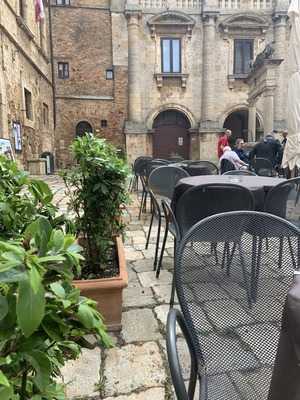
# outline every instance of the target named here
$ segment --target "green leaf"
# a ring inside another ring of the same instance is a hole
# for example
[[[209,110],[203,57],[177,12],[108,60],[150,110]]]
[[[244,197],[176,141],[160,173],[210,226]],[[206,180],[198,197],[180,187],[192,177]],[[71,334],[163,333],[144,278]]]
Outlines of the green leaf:
[[[66,294],[65,290],[61,284],[62,283],[56,282],[55,282],[50,285],[50,287],[51,289],[55,295],[61,298],[65,298]]]
[[[52,234],[52,240],[54,248],[56,252],[60,251],[63,248],[64,244],[64,235],[62,231],[60,230],[54,230]]]
[[[24,270],[16,269],[18,268],[14,268],[3,272],[1,270],[0,275],[0,282],[5,283],[19,282],[22,281],[27,280],[28,278],[27,272]]]
[[[14,395],[13,390],[14,389],[10,386],[8,387],[4,387],[0,388],[0,400],[11,400],[13,395]]]
[[[31,270],[28,271],[29,281],[32,289],[35,294],[38,292],[41,286],[41,278],[40,274],[35,266],[32,266]]]
[[[91,307],[86,304],[80,304],[78,309],[77,316],[79,320],[85,328],[90,329],[92,329],[94,326],[94,322],[95,322],[93,313]]]
[[[1,370],[0,371],[0,385],[4,386],[9,387],[10,385],[8,380]]]
[[[33,290],[29,281],[20,281],[19,284],[17,304],[16,308],[17,312],[17,316],[18,322],[25,336],[25,337],[29,337],[39,326],[44,316],[45,308],[45,294],[44,289],[41,285],[36,293]]]
[[[53,255],[55,256],[49,256],[39,257],[38,262],[42,264],[42,263],[61,262],[65,261],[65,257],[63,256]]]
[[[6,297],[0,295],[0,320],[3,320],[6,316],[8,313],[8,303]]]
[[[50,382],[51,364],[48,357],[42,352],[38,350],[33,350],[35,351],[28,352],[25,356],[36,372],[36,374],[33,380],[38,388],[41,392],[45,390],[49,382]]]

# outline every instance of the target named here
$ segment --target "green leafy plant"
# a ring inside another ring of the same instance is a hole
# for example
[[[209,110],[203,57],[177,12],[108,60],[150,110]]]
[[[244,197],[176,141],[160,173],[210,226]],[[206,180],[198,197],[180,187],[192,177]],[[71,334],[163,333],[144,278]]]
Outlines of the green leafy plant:
[[[75,359],[80,353],[81,348],[88,345],[84,338],[86,334],[94,333],[101,345],[106,346],[111,345],[100,315],[96,310],[95,302],[81,296],[79,290],[72,285],[73,270],[80,271],[81,251],[73,236],[64,234],[60,229],[53,229],[46,217],[40,217],[35,221],[28,225],[21,240],[0,241],[0,400],[61,400],[65,399],[64,388],[57,380],[61,366],[69,359]]]
[[[0,155],[0,237],[7,238],[15,237],[22,234],[28,225],[34,220],[40,216],[45,216],[50,222],[53,227],[64,225],[67,221],[64,215],[57,216],[57,208],[52,204],[53,195],[48,185],[44,182],[40,180],[30,179],[26,172],[19,170],[15,162],[8,159],[4,156]],[[66,226],[71,227],[70,222]]]
[[[118,235],[123,234],[125,226],[122,220],[122,206],[128,202],[127,183],[129,172],[127,164],[118,154],[118,150],[104,139],[99,139],[90,134],[76,139],[72,146],[73,155],[77,163],[71,170],[62,174],[67,188],[70,201],[69,205],[76,215],[75,224],[78,234],[83,237],[82,243],[84,244],[86,264],[82,274],[84,278],[110,276],[115,273],[111,267],[112,250],[114,246],[114,238]]]

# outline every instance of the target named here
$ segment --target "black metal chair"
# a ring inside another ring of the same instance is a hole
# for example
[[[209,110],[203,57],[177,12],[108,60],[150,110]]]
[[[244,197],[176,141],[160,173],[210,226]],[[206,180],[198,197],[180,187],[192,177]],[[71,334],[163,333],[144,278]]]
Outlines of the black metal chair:
[[[252,193],[244,187],[233,184],[209,184],[205,185],[201,185],[188,189],[179,199],[175,207],[174,213],[180,236],[175,239],[178,246],[181,239],[185,234],[193,225],[209,216],[219,213],[240,210],[253,210],[255,205],[255,201]],[[222,270],[225,266],[229,270],[231,259],[236,247],[233,245],[231,249],[229,243],[225,243],[221,262]],[[217,248],[217,244],[211,246],[211,251],[218,261]],[[170,302],[171,308],[174,303],[174,281],[172,287],[172,292]]]
[[[230,161],[226,159],[222,159],[220,163],[220,172],[222,175],[226,172],[235,170],[235,168],[234,164]]]
[[[216,175],[220,172],[218,168],[213,162],[205,160],[199,160],[197,161],[192,161],[188,162],[187,171],[191,176],[193,176],[197,174],[197,166],[198,168],[198,175]]]
[[[175,186],[180,179],[184,178],[189,176],[187,172],[184,170],[175,166],[170,165],[168,166],[160,166],[154,169],[151,173],[148,180],[148,186],[153,206],[151,219],[147,237],[146,246],[146,250],[148,247],[153,223],[155,216],[158,220],[158,226],[156,244],[154,263],[154,269],[156,269],[158,260],[159,242],[160,238],[162,217],[164,216],[160,206],[160,198],[165,198],[171,200]],[[165,246],[167,231],[165,231],[164,244]],[[159,275],[160,267],[157,271],[157,278]]]
[[[275,170],[272,165],[271,161],[267,159],[257,157],[259,158],[254,158],[251,162],[251,168],[256,174],[260,176],[273,177],[277,176],[277,174]]]
[[[226,172],[222,175],[230,175],[247,176],[255,176],[257,175],[253,172],[248,170],[231,170]]]
[[[135,187],[137,191],[138,189],[138,181],[140,176],[144,174],[145,167],[147,163],[153,159],[152,157],[148,156],[140,156],[135,160],[133,166],[132,165],[133,176],[134,174],[133,179],[130,186],[132,191],[134,188]]]
[[[177,398],[181,400],[191,400],[195,398],[196,381],[199,381],[200,392],[197,398],[201,400],[215,399],[272,400],[268,395],[273,365],[275,359],[283,306],[287,292],[292,281],[294,270],[291,255],[286,253],[282,269],[274,268],[273,259],[279,251],[277,241],[271,240],[258,280],[258,294],[255,300],[251,297],[252,238],[248,231],[249,226],[261,232],[262,227],[270,228],[275,226],[280,237],[292,237],[294,256],[298,253],[297,238],[300,232],[298,228],[283,219],[269,214],[252,211],[236,211],[210,216],[193,226],[182,239],[177,249],[174,272],[176,291],[182,313],[174,308],[169,311],[167,326],[167,351],[171,375]],[[232,257],[230,272],[220,269],[218,262],[209,250],[216,242],[222,246],[229,242],[236,242],[237,250]],[[189,377],[184,375],[180,362],[182,345],[177,347],[178,336],[175,323],[179,324],[187,342],[191,361]],[[188,390],[185,385],[184,379],[189,379]]]

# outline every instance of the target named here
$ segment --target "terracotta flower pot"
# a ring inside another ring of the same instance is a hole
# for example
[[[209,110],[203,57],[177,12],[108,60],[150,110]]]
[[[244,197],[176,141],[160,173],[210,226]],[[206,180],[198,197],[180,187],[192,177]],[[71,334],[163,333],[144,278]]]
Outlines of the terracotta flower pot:
[[[121,321],[122,317],[122,291],[128,284],[128,276],[126,266],[125,254],[122,239],[121,237],[117,237],[116,242],[120,274],[116,277],[99,279],[83,280],[74,280],[73,282],[76,287],[80,289],[82,295],[90,298],[94,300],[98,303],[98,309],[103,317],[108,330],[111,331],[119,331],[122,327]]]

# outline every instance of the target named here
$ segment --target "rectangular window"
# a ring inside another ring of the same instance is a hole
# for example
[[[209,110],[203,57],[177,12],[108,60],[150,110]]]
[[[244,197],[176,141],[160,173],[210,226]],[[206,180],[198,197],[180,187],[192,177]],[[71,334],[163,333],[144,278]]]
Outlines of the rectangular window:
[[[249,39],[237,39],[235,40],[234,41],[234,74],[248,74],[250,70],[250,63],[253,58],[253,40]]]
[[[47,104],[45,103],[43,103],[43,123],[45,127],[48,127],[49,125],[49,109]]]
[[[63,62],[58,62],[58,78],[61,79],[68,79],[69,77],[69,63]]]
[[[163,38],[161,41],[161,49],[162,69],[162,73],[181,73],[181,39]]]
[[[31,92],[24,88],[25,106],[25,110],[26,118],[30,120],[34,119],[33,118],[32,105],[32,96]]]
[[[70,5],[70,0],[56,0],[56,4],[59,5],[63,6]]]

